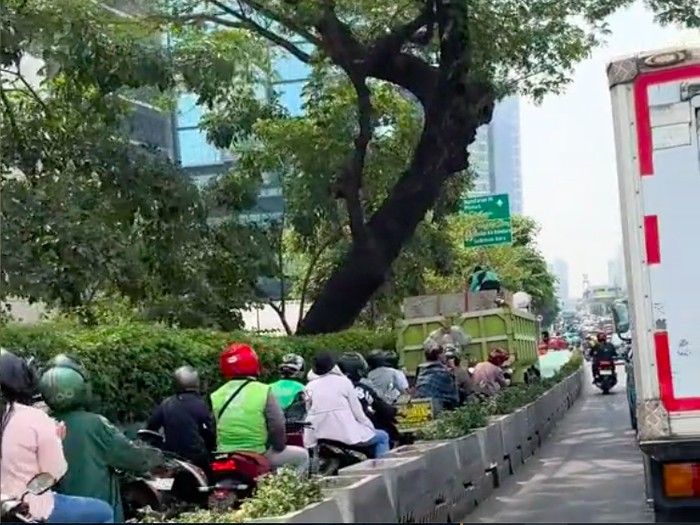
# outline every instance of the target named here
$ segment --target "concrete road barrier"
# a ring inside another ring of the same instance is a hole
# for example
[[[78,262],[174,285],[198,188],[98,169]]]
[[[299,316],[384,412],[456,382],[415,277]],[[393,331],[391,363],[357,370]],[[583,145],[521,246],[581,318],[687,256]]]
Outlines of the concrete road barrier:
[[[263,518],[252,521],[274,523],[446,523],[461,519],[497,490],[505,478],[518,470],[536,451],[581,393],[584,377],[582,368],[532,403],[511,414],[490,418],[489,425],[457,439],[431,442],[422,442],[397,448],[384,458],[367,461],[342,469],[337,477],[323,479],[324,500],[294,513],[273,518]]]

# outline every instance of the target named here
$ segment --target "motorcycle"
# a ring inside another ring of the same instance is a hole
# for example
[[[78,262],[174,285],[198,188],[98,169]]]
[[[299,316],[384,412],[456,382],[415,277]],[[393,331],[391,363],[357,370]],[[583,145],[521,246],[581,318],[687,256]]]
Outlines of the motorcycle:
[[[121,488],[126,520],[138,518],[149,513],[160,513],[160,517],[167,518],[192,508],[205,508],[208,502],[209,482],[205,473],[200,468],[170,452],[163,450],[164,440],[162,435],[153,431],[142,429],[137,432],[137,438],[148,445],[164,451],[164,463],[145,476],[131,475],[127,474],[122,477]]]
[[[598,364],[598,370],[594,384],[601,389],[603,394],[607,395],[617,382],[617,377],[614,360],[600,360]]]
[[[271,467],[267,458],[263,455],[250,452],[231,452],[229,453],[215,453],[211,464],[212,480],[211,492],[208,497],[208,508],[212,510],[227,510],[237,507],[242,500],[251,497],[255,488],[257,479],[271,471]]]
[[[373,446],[361,445],[349,445],[331,440],[319,439],[317,445],[318,465],[318,474],[321,476],[332,476],[337,475],[340,469],[370,459],[374,457],[374,450]]]
[[[46,521],[33,518],[29,513],[28,505],[24,501],[25,497],[30,494],[37,495],[43,494],[51,488],[56,482],[52,475],[48,473],[39,473],[30,480],[27,484],[25,493],[19,498],[6,497],[5,495],[0,495],[0,522],[28,523],[37,523]]]

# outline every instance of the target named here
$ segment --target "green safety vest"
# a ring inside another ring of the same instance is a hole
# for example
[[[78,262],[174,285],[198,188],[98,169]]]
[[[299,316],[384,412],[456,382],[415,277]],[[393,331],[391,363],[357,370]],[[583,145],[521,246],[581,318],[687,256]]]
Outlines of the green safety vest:
[[[220,412],[232,395],[247,380],[243,379],[235,379],[228,382],[211,394],[211,402],[214,415],[217,421],[217,451],[224,452],[245,451],[263,454],[267,451],[268,436],[265,412],[270,386],[257,381],[250,381],[227,406],[221,415]]]
[[[283,410],[286,410],[296,398],[299,392],[303,391],[304,387],[299,381],[288,379],[281,379],[270,385],[271,390],[279,402]]]

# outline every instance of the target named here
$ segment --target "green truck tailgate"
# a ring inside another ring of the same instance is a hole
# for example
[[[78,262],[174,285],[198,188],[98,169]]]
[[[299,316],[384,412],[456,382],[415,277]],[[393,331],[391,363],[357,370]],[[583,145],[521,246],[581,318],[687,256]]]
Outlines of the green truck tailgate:
[[[496,347],[503,348],[516,357],[513,363],[515,382],[522,381],[525,370],[538,363],[538,324],[535,318],[527,312],[508,308],[493,309],[464,313],[451,318],[449,324],[459,325],[472,338],[471,342],[465,349],[464,361],[478,362],[486,359],[490,350]],[[398,341],[398,350],[403,365],[411,375],[423,360],[423,342],[433,330],[440,328],[446,320],[443,316],[404,320],[399,328]]]

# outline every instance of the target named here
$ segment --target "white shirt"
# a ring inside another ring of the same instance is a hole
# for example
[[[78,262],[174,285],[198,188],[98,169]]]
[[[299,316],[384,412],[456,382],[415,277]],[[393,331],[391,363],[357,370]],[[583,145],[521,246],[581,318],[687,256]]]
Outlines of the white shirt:
[[[312,446],[320,439],[332,440],[351,445],[366,443],[375,437],[374,425],[364,412],[352,382],[336,367],[327,374],[320,376],[310,373],[308,377],[309,381],[305,389],[310,404],[306,420],[311,424],[311,428],[305,429],[305,445]]]

